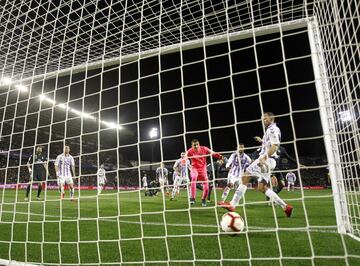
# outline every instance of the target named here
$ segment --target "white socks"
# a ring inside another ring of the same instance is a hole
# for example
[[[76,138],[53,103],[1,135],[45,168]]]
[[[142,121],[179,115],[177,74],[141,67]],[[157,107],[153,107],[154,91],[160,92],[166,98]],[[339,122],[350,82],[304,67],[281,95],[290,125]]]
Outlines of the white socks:
[[[230,187],[226,186],[223,192],[222,197],[222,201],[225,201],[229,193],[229,191],[232,189]]]
[[[247,186],[246,186],[242,184],[240,185],[239,186],[235,192],[235,193],[231,202],[230,201],[231,206],[237,206],[239,202],[244,195],[247,189]]]
[[[270,200],[275,202],[276,204],[280,206],[284,209],[286,207],[286,203],[273,191],[271,189],[267,189],[265,193],[266,196],[270,198]]]
[[[74,188],[70,188],[70,198],[72,199],[74,196]]]

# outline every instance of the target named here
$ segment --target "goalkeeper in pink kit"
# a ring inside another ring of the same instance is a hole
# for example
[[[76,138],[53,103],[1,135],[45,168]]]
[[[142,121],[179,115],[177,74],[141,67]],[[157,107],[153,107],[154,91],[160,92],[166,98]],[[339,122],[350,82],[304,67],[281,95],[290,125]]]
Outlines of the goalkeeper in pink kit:
[[[191,193],[190,204],[194,204],[196,196],[196,182],[200,180],[203,186],[202,201],[202,206],[205,207],[206,205],[206,199],[209,192],[209,185],[208,181],[207,168],[206,169],[207,164],[206,159],[207,161],[207,155],[211,155],[219,160],[222,156],[218,153],[214,153],[212,150],[205,146],[200,146],[198,139],[193,139],[191,142],[191,148],[187,152],[187,156],[191,161],[191,165],[192,165],[190,174],[191,176]]]

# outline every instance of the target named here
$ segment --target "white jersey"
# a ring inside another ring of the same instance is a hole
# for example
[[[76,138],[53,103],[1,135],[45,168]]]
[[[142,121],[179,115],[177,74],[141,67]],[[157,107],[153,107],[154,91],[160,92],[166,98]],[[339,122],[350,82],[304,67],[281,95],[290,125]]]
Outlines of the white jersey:
[[[173,169],[177,169],[178,170],[176,174],[180,174],[178,175],[182,178],[188,178],[188,174],[190,169],[191,169],[191,163],[189,159],[179,158],[174,164]]]
[[[240,177],[248,166],[251,164],[251,159],[248,155],[244,153],[240,154],[238,152],[234,152],[233,155],[232,153],[226,164],[226,168],[232,167],[231,168],[228,174],[235,177]]]
[[[106,182],[106,178],[105,169],[101,168],[99,168],[97,172],[98,181],[101,183],[102,183]]]
[[[262,145],[261,150],[259,155],[265,155],[273,144],[280,144],[281,136],[281,132],[279,128],[277,127],[276,123],[273,123],[267,127],[264,135],[262,139]],[[269,156],[272,156],[276,153],[273,154]]]
[[[287,181],[293,183],[296,181],[296,175],[294,173],[290,172],[288,174],[287,172],[286,179]]]
[[[147,186],[147,176],[143,176],[142,179],[143,185],[146,186]]]
[[[70,154],[66,156],[65,154],[62,154],[58,155],[55,161],[55,166],[58,166],[58,170],[56,174],[58,176],[62,178],[63,177],[71,177],[73,176],[71,172],[72,170],[71,171],[72,166],[76,166],[75,165],[74,159]]]
[[[168,172],[167,168],[163,167],[165,168],[158,167],[156,170],[156,176],[159,180],[163,180],[167,179],[168,173]]]

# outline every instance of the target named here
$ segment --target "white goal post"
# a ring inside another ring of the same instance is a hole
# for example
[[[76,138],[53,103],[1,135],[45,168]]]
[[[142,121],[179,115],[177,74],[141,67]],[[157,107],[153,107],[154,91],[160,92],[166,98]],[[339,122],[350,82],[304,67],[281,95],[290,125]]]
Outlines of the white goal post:
[[[213,263],[217,265],[243,263],[306,264],[317,265],[332,260],[349,266],[360,261],[355,247],[360,244],[360,96],[359,60],[360,0],[243,0],[239,1],[187,0],[175,1],[155,0],[39,1],[7,1],[0,4],[0,265],[57,265],[180,264]],[[235,210],[244,218],[245,229],[233,238],[219,228],[219,220],[225,211],[218,200],[223,188],[227,186],[224,166],[221,178],[216,175],[214,158],[208,159],[213,188],[212,200],[198,197],[192,206],[188,194],[188,183],[175,189],[172,183],[152,190],[143,184],[143,175],[148,174],[148,184],[159,177],[153,169],[163,165],[171,171],[180,154],[188,149],[192,139],[199,139],[201,144],[225,156],[231,155],[241,142],[246,143],[245,153],[256,152],[255,136],[261,136],[265,129],[261,116],[267,111],[274,112],[282,134],[281,146],[288,148],[294,156],[285,162],[286,169],[276,169],[275,174],[293,172],[296,180],[295,191],[283,191],[279,196],[294,207],[294,217],[289,219],[283,215],[282,209],[265,200],[265,196],[252,190],[257,184],[248,184],[248,192]],[[53,163],[68,143],[76,161],[75,200],[60,199]],[[41,192],[42,184],[31,180],[28,160],[38,145],[43,146],[52,169],[45,178],[42,197],[35,199],[33,186]],[[98,171],[104,165],[110,190],[99,190]],[[156,190],[161,197],[150,196]]]
[[[359,238],[354,233],[349,217],[346,197],[347,193],[345,187],[340,156],[339,145],[337,139],[337,134],[333,115],[334,113],[331,100],[327,75],[326,71],[327,67],[324,61],[323,49],[319,32],[319,25],[316,17],[305,18],[292,21],[260,27],[249,30],[242,31],[210,37],[162,47],[120,57],[101,60],[81,65],[27,78],[19,81],[19,84],[38,81],[51,78],[65,76],[96,69],[102,69],[114,65],[127,63],[156,55],[160,55],[182,51],[198,48],[204,46],[213,45],[221,43],[260,36],[274,33],[290,31],[296,29],[307,28],[311,50],[311,54],[320,109],[320,114],[322,125],[324,132],[324,140],[328,160],[330,177],[331,177],[338,228],[339,233],[346,233],[355,238]]]

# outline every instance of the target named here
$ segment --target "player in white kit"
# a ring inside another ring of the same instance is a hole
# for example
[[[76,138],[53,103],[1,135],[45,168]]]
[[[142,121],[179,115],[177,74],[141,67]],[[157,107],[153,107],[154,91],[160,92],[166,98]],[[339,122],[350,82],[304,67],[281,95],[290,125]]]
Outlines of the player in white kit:
[[[100,167],[97,172],[97,180],[98,184],[97,188],[98,192],[98,195],[100,195],[107,181],[106,176],[106,172],[104,168],[104,164],[101,164]]]
[[[243,143],[239,143],[238,147],[237,152],[232,153],[226,164],[226,168],[230,168],[227,178],[227,185],[224,190],[222,195],[222,199],[220,203],[223,203],[226,199],[230,191],[234,186],[238,187],[242,182],[241,178],[244,173],[245,169],[251,164],[251,159],[245,152],[244,154],[244,149],[245,147]]]
[[[188,185],[190,181],[189,178],[189,170],[191,170],[191,164],[190,160],[186,158],[186,154],[187,153],[183,152],[181,154],[181,158],[176,161],[173,167],[174,173],[174,177],[173,188],[171,198],[170,200],[174,200],[175,194],[179,192],[180,187],[184,182],[186,185],[187,191],[189,191]]]
[[[74,196],[74,192],[73,179],[75,176],[75,165],[74,158],[69,154],[70,150],[70,146],[64,146],[64,151],[62,154],[58,155],[55,161],[55,167],[56,175],[58,179],[60,187],[61,193],[61,199],[63,199],[65,194],[64,189],[64,185],[68,183],[70,194],[70,199],[73,200]]]
[[[148,188],[147,175],[145,172],[143,178],[142,176],[142,181],[143,187],[145,190],[146,192]]]
[[[164,187],[167,183],[168,185],[168,180],[167,175],[168,177],[168,172],[167,168],[165,168],[163,163],[162,163],[159,165],[161,166],[156,169],[156,177],[159,182],[161,191],[164,195]]]
[[[288,190],[289,192],[291,188],[292,191],[294,191],[294,187],[296,180],[296,176],[293,172],[289,172],[288,174],[287,172],[286,179],[288,183]]]
[[[258,190],[262,192],[278,205],[282,207],[287,216],[290,217],[292,213],[293,207],[290,205],[285,203],[270,187],[271,172],[276,166],[276,161],[272,158],[273,154],[277,151],[280,144],[281,132],[274,121],[275,121],[275,117],[273,113],[269,112],[265,112],[263,116],[263,123],[266,130],[262,140],[262,147],[259,156],[246,170],[242,178],[242,184],[240,184],[235,193],[231,202],[226,202],[218,204],[231,211],[234,211],[240,200],[244,195],[246,191],[248,183],[251,177],[256,177],[258,180]]]

